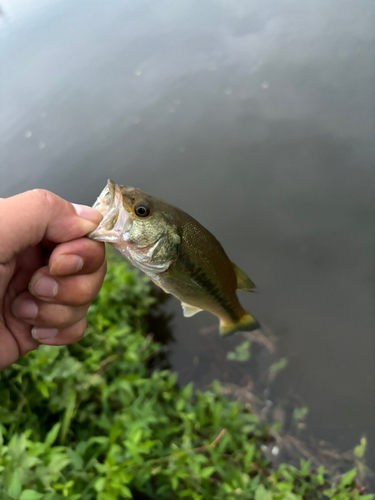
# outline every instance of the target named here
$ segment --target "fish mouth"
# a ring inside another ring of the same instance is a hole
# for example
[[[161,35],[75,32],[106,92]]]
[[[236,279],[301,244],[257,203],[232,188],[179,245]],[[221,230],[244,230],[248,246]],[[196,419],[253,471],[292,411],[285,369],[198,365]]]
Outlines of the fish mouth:
[[[101,193],[92,207],[103,215],[103,218],[98,227],[87,235],[90,239],[97,241],[113,243],[119,243],[122,239],[125,227],[129,221],[129,216],[122,203],[122,195],[116,184],[109,179],[106,186]]]

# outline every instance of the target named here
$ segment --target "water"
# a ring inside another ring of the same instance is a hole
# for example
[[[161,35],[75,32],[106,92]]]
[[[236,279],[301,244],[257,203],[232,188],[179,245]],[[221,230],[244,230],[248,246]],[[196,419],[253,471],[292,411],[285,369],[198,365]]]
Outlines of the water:
[[[7,196],[35,187],[47,188],[74,202],[92,204],[109,176],[118,183],[136,186],[188,211],[216,235],[232,260],[254,280],[261,292],[256,296],[240,293],[241,303],[278,337],[277,356],[286,356],[290,362],[273,397],[291,394],[309,408],[308,427],[317,440],[328,440],[342,451],[353,448],[365,434],[369,441],[368,465],[375,470],[375,346],[373,304],[374,218],[373,194],[374,74],[373,1],[275,1],[142,1],[1,0],[1,104],[0,195]],[[242,385],[248,383],[247,372],[261,362],[255,357],[240,367],[226,360],[226,352],[239,341],[220,339],[214,331],[203,336],[202,330],[216,324],[216,320],[205,312],[185,320],[178,302],[173,300],[165,307],[174,312],[171,362],[183,383],[193,380],[202,386],[216,377]]]

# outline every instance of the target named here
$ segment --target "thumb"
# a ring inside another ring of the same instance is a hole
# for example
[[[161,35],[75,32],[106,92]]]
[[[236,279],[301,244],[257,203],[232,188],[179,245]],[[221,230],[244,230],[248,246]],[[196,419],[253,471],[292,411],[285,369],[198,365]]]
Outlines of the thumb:
[[[82,237],[96,228],[102,218],[100,213],[89,207],[79,205],[74,206],[67,201],[49,191],[36,189],[5,199],[0,199],[0,232],[1,236],[0,251],[0,263],[4,263],[27,248],[38,244],[44,239],[57,243],[65,242]]]

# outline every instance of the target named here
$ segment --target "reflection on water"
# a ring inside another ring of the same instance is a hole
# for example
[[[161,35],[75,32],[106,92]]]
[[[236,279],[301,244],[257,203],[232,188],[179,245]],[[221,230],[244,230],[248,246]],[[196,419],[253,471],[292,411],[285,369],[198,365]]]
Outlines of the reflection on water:
[[[273,397],[293,394],[309,409],[308,425],[318,439],[328,440],[342,450],[352,449],[364,433],[369,438],[370,464],[374,470],[375,348],[371,277],[373,266],[373,177],[371,169],[374,106],[373,89],[374,79],[373,2],[333,1],[280,2],[273,0],[198,2],[147,1],[77,2],[70,0],[2,0],[2,11],[0,150],[1,195],[6,196],[36,186],[50,189],[72,201],[92,204],[109,176],[118,183],[136,186],[182,208],[203,223],[221,241],[230,258],[253,279],[261,291],[256,297],[241,294],[241,301],[278,339],[277,354],[290,360]],[[217,377],[229,383],[246,385],[249,370],[262,370],[262,355],[258,353],[247,362],[235,368],[225,356],[239,342],[238,337],[220,339],[216,332],[199,333],[215,324],[212,316],[203,313],[185,320],[178,302],[172,299],[164,307],[174,313],[171,364],[178,370],[183,384],[192,379],[202,385]]]

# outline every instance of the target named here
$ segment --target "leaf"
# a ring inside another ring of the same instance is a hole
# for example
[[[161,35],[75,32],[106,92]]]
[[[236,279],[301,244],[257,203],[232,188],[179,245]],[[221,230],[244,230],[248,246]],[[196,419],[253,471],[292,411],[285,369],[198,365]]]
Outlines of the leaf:
[[[45,442],[48,446],[51,446],[55,441],[58,435],[61,425],[61,423],[58,423],[53,426],[53,427],[49,432],[46,437]]]
[[[142,430],[138,428],[134,428],[130,430],[129,435],[129,439],[133,441],[137,445],[140,441],[142,437]]]
[[[35,386],[40,392],[45,399],[47,399],[49,396],[49,392],[48,387],[44,382],[38,381]]]
[[[94,487],[96,491],[101,492],[104,488],[106,483],[106,479],[105,477],[101,477],[97,479],[94,484]]]
[[[265,489],[263,485],[259,485],[255,493],[255,500],[269,500],[270,498],[267,491]]]
[[[107,445],[109,442],[109,438],[106,436],[94,436],[90,438],[88,442],[89,445],[97,443],[98,444]]]
[[[250,464],[253,459],[255,452],[255,445],[251,444],[247,446],[247,448],[246,453],[243,460],[246,470],[250,465]]]
[[[133,496],[130,489],[127,486],[123,485],[121,487],[121,493],[122,497],[132,499],[133,497]]]
[[[293,417],[292,415],[293,420],[297,421],[297,422],[302,420],[307,416],[308,412],[308,408],[307,407],[303,407],[301,408],[295,408],[293,411]]]
[[[171,479],[171,484],[173,491],[176,491],[178,487],[179,483],[178,477],[176,476],[172,476]]]
[[[23,491],[20,497],[20,500],[40,500],[44,495],[45,494],[39,493],[33,490],[28,489]]]
[[[193,492],[192,491],[191,489],[186,489],[184,490],[179,493],[179,497],[184,498],[184,497],[191,496]]]
[[[356,477],[357,471],[356,469],[352,469],[352,470],[343,475],[341,479],[341,484],[343,485],[347,485],[351,484],[355,477]]]
[[[301,460],[300,462],[301,474],[305,476],[309,474],[310,470],[310,461],[306,461],[302,459]]]
[[[64,444],[66,437],[69,430],[71,421],[73,417],[74,411],[75,413],[76,397],[76,393],[74,389],[70,394],[68,403],[65,411],[62,425],[61,430],[60,442]]]
[[[251,343],[248,339],[241,344],[235,348],[235,351],[228,352],[227,355],[227,359],[231,361],[244,362],[249,360],[250,358],[250,351]]]
[[[287,358],[281,358],[279,361],[271,365],[269,370],[271,374],[274,374],[282,370],[287,366],[288,362]]]
[[[353,452],[356,457],[360,459],[364,457],[366,451],[367,445],[367,439],[363,436],[360,441],[360,444],[355,447]]]
[[[7,492],[10,497],[15,500],[18,500],[22,489],[22,486],[19,477],[18,470],[14,471],[11,477],[9,488],[8,488]]]
[[[212,474],[215,470],[215,467],[213,466],[209,466],[204,468],[200,471],[200,477],[205,478],[206,478],[212,475]]]

